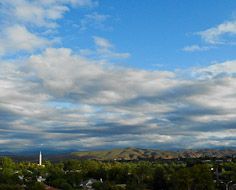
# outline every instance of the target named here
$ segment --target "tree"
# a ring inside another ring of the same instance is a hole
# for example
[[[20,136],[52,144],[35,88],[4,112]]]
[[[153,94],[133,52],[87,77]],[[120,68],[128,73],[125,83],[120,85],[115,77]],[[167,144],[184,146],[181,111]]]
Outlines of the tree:
[[[166,176],[165,169],[164,171],[163,167],[159,167],[155,169],[153,180],[153,189],[156,190],[164,190],[168,189],[168,180]]]
[[[30,190],[45,190],[45,186],[41,183],[40,182],[36,182],[34,185],[33,184],[31,188],[30,186]]]
[[[14,185],[4,184],[0,184],[0,190],[23,190],[23,187],[19,186],[20,185]]]
[[[206,165],[202,164],[197,164],[199,165],[195,165],[191,168],[192,180],[193,178],[192,188],[196,190],[212,190],[214,189],[214,185],[213,178],[210,168]]]
[[[179,190],[191,190],[191,188],[193,180],[189,169],[187,168],[182,168],[177,171],[176,172],[172,177],[172,185],[174,189]]]

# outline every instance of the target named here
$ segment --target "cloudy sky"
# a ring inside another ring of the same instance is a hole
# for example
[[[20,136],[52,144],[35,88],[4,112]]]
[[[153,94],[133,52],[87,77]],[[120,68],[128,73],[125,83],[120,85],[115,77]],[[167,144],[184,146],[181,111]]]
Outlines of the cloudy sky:
[[[128,0],[119,0],[115,1],[105,0],[0,0],[0,151],[18,151],[36,149],[69,150],[67,149],[80,150],[109,149],[119,147],[138,147],[164,149],[236,147],[236,2],[228,0],[181,0]]]

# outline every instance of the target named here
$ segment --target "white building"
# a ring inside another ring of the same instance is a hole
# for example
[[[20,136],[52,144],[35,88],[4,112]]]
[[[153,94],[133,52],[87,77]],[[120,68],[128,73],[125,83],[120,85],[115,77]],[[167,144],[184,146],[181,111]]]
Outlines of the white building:
[[[39,160],[38,165],[44,167],[44,165],[42,163],[42,154],[40,150],[39,156]]]
[[[39,164],[37,164],[41,166],[42,164],[42,155],[40,150],[39,157]]]

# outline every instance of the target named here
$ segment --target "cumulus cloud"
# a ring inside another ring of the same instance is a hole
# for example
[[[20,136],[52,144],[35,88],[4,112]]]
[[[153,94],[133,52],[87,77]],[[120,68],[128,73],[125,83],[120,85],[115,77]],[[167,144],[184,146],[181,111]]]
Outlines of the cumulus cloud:
[[[198,33],[205,42],[212,44],[218,44],[225,43],[224,38],[222,38],[226,35],[235,35],[236,33],[236,21],[226,21],[216,26],[200,32]]]
[[[0,40],[0,54],[3,54],[1,55],[8,53],[8,52],[13,53],[17,51],[23,51],[32,52],[36,49],[39,49],[50,45],[52,42],[47,39],[36,35],[30,32],[26,27],[19,25],[14,25],[12,26],[6,27],[4,31],[2,32]]]
[[[43,0],[42,1],[36,0],[37,1],[21,0],[1,0],[0,14],[1,18],[0,25],[1,28],[0,33],[0,55],[2,56],[10,54],[11,55],[17,52],[31,53],[36,50],[42,50],[42,48],[51,47],[54,43],[59,41],[58,37],[54,35],[49,35],[48,32],[50,30],[55,32],[58,25],[58,20],[63,18],[65,13],[69,11],[71,7],[90,7],[95,6],[98,4],[96,1],[88,0],[51,0],[47,1]],[[47,35],[45,38],[45,33]]]
[[[235,76],[236,70],[236,61],[234,60],[229,60],[231,61],[226,61],[222,63],[216,63],[211,65],[207,67],[202,68],[198,68],[194,69],[194,74],[200,78],[205,78],[203,77],[211,78],[215,78],[217,77],[222,78],[222,76]]]
[[[47,1],[45,0],[42,1],[38,0],[34,1],[24,0],[4,0],[0,3],[2,3],[3,11],[2,9],[3,14],[7,16],[9,20],[13,22],[17,21],[21,23],[28,24],[41,27],[46,27],[53,28],[57,26],[57,25],[56,21],[61,18],[62,18],[64,14],[68,11],[69,11],[69,6],[90,7],[97,5],[97,1],[87,0],[58,0],[60,1],[52,0]]]
[[[182,50],[186,52],[194,52],[207,51],[211,49],[220,45],[235,44],[234,40],[233,40],[236,34],[236,21],[234,20],[230,20],[232,21],[226,21],[217,25],[218,26],[211,27],[205,30],[198,32],[197,32],[194,34],[200,36],[203,41],[206,44],[202,46],[196,44],[188,46],[183,47]]]
[[[51,147],[58,145],[68,148],[72,146],[77,149],[110,148],[114,147],[137,146],[157,148],[181,148],[212,147],[219,146],[223,137],[226,146],[235,146],[234,141],[229,140],[233,136],[228,132],[233,130],[236,122],[234,114],[236,110],[235,97],[236,80],[235,78],[234,61],[219,63],[206,67],[192,69],[193,78],[179,77],[178,72],[160,71],[147,71],[139,69],[123,68],[108,64],[102,64],[98,61],[78,54],[69,49],[63,48],[48,48],[42,53],[35,54],[20,62],[1,62],[0,67],[0,99],[0,125],[3,134],[10,134],[11,138],[22,139],[25,147],[33,145],[38,146],[43,142],[44,146]],[[6,148],[9,136],[1,137]],[[225,75],[218,75],[219,71],[230,73]],[[209,72],[219,77],[208,77]],[[202,139],[209,140],[204,144]]]
[[[19,149],[40,147],[44,146],[48,148],[85,149],[134,146],[161,148],[179,148],[212,147],[220,146],[221,141],[227,147],[236,146],[233,136],[236,122],[236,105],[235,101],[236,77],[235,59],[198,68],[191,68],[185,71],[174,71],[156,70],[152,71],[122,67],[111,63],[116,59],[128,58],[131,54],[117,52],[114,44],[108,39],[98,36],[93,37],[95,49],[76,52],[68,48],[52,48],[53,40],[44,37],[43,33],[47,30],[56,30],[58,22],[71,7],[80,6],[92,7],[97,5],[96,1],[86,0],[53,0],[31,1],[25,0],[9,1],[3,0],[1,14],[9,18],[6,23],[0,21],[2,28],[0,32],[0,54],[5,55],[16,52],[26,52],[31,54],[24,57],[15,57],[11,60],[6,58],[0,60],[0,144],[3,149]],[[200,33],[207,43],[213,44],[226,34],[233,34],[233,23],[228,23],[219,27]],[[97,22],[101,24],[107,20],[108,16],[95,13],[86,16],[92,22]],[[194,45],[185,48],[184,51],[200,51],[207,50],[205,46]],[[88,27],[88,22],[84,25]]]

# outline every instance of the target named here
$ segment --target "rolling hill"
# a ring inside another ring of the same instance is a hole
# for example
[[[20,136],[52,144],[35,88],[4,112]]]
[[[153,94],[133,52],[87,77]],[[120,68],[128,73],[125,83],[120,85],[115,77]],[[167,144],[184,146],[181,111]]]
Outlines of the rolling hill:
[[[236,150],[215,150],[211,149],[201,150],[195,150],[173,151],[166,151],[151,149],[128,148],[123,148],[125,149],[116,149],[110,150],[96,151],[74,152],[72,153],[73,157],[80,159],[85,159],[106,160],[131,160],[152,159],[152,160],[159,159],[166,159],[185,158],[192,158],[211,157],[220,158],[236,156]]]

